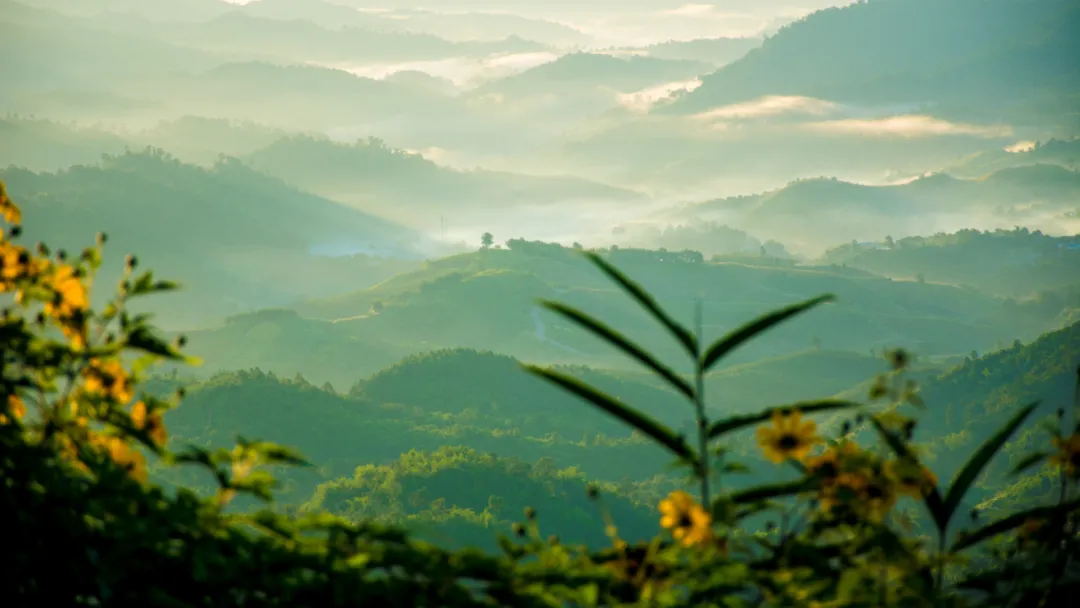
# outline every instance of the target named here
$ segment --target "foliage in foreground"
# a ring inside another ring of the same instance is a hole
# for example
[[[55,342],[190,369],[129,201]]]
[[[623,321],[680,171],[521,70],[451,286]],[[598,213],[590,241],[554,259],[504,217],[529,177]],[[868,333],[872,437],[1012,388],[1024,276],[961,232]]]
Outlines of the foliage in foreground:
[[[663,327],[691,358],[691,381],[602,321],[558,302],[544,302],[546,307],[596,335],[653,372],[685,398],[698,420],[693,442],[654,419],[587,384],[557,371],[535,367],[527,369],[620,419],[671,452],[699,484],[699,499],[679,490],[660,503],[661,523],[684,548],[668,579],[645,580],[642,594],[678,602],[737,604],[739,599],[783,605],[949,605],[1057,605],[1079,584],[1077,528],[1080,503],[1075,485],[1080,475],[1080,399],[1067,420],[1064,408],[1058,410],[1058,425],[1047,425],[1053,449],[1029,455],[1012,472],[1016,475],[1048,459],[1059,470],[1059,495],[1054,503],[1027,508],[974,528],[958,530],[966,494],[998,452],[1039,404],[1020,406],[965,462],[947,486],[922,462],[913,438],[917,421],[906,413],[906,407],[924,407],[913,385],[902,377],[909,356],[901,350],[889,354],[894,370],[870,387],[871,406],[839,400],[794,403],[718,420],[710,419],[705,403],[704,375],[735,349],[768,329],[833,299],[827,294],[765,314],[709,344],[703,340],[699,306],[697,331],[691,332],[669,315],[649,293],[597,254],[587,256]],[[790,465],[789,481],[712,493],[723,478],[745,469],[722,443],[735,431],[754,425],[763,456],[777,465]],[[859,411],[831,437],[819,436],[817,424],[803,414],[854,409]],[[925,518],[897,510],[898,499],[906,495],[924,504]],[[977,551],[990,541],[998,541],[990,551]],[[615,538],[616,551],[627,552]],[[860,443],[868,435],[879,440]]]
[[[707,418],[703,378],[725,355],[760,332],[827,300],[821,297],[765,316],[706,347],[700,334],[683,328],[647,293],[599,257],[590,258],[670,331],[695,364],[689,380],[598,320],[554,302],[547,306],[610,342],[652,370],[688,400],[699,422],[693,443],[648,416],[559,371],[533,370],[627,423],[673,453],[699,483],[699,497],[679,490],[660,503],[659,524],[672,532],[637,545],[624,542],[600,492],[590,492],[605,520],[611,548],[595,551],[543,537],[534,511],[528,510],[499,555],[443,550],[416,541],[396,529],[371,523],[354,524],[323,514],[285,516],[268,509],[239,513],[225,508],[241,493],[269,501],[273,480],[263,464],[304,464],[297,454],[273,444],[241,440],[233,449],[168,451],[162,412],[176,404],[138,391],[147,366],[161,359],[182,360],[181,347],[158,338],[145,317],[127,312],[128,300],[174,287],[143,272],[130,257],[116,295],[99,311],[90,306],[90,290],[104,238],[75,258],[17,245],[19,211],[0,188],[0,212],[12,227],[0,240],[0,286],[7,305],[0,323],[2,358],[0,381],[0,508],[8,562],[0,572],[6,595],[16,604],[49,605],[504,605],[973,605],[1053,605],[1078,587],[1076,479],[1080,474],[1080,437],[1072,425],[1021,465],[1027,468],[1047,459],[1060,470],[1061,498],[958,534],[954,524],[966,490],[1033,408],[1023,407],[977,451],[945,490],[923,465],[910,441],[914,423],[900,412],[900,401],[914,400],[902,382],[883,381],[874,391],[889,401],[873,410],[840,400],[804,403],[721,420]],[[754,426],[766,457],[790,466],[790,481],[740,490],[720,484],[741,467],[727,457],[719,442],[735,430]],[[146,481],[146,458],[205,468],[219,489],[206,499],[185,488],[170,493]],[[857,423],[825,441],[808,414],[861,408]],[[905,492],[925,503],[930,526],[904,520],[894,506]],[[881,439],[876,445],[858,445],[860,427],[872,428]],[[898,372],[906,361],[899,353],[894,359]]]

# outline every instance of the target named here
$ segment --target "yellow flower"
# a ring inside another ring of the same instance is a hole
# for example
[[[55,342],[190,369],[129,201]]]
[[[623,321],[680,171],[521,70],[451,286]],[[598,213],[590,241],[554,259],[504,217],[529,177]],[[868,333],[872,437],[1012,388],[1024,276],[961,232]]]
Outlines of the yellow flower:
[[[155,444],[159,446],[163,446],[167,439],[167,434],[161,413],[158,411],[151,412],[144,401],[138,401],[132,407],[131,418],[133,423],[138,429],[146,431]]]
[[[125,469],[132,478],[145,483],[147,479],[147,472],[145,460],[142,454],[133,448],[123,438],[112,436],[99,436],[93,438],[94,443],[105,451],[113,462]]]
[[[676,490],[659,503],[659,509],[662,515],[660,521],[661,526],[670,530],[674,538],[679,541],[685,546],[690,546],[707,542],[712,537],[711,520],[710,514],[688,494],[680,490]]]
[[[4,184],[0,181],[0,215],[2,215],[6,222],[17,225],[21,223],[21,212],[12,200],[8,196]]]
[[[872,520],[880,522],[896,503],[897,497],[895,488],[888,477],[879,475],[872,478],[863,490],[861,504],[857,505],[862,514]]]
[[[844,472],[838,474],[827,483],[822,486],[819,501],[820,506],[823,511],[830,512],[839,504],[858,499],[868,484],[868,479],[864,474],[857,472]]]
[[[1058,452],[1051,457],[1051,462],[1063,468],[1066,474],[1073,476],[1080,474],[1080,433],[1075,433],[1066,438],[1056,438],[1053,440]]]
[[[811,420],[802,420],[801,413],[797,410],[773,411],[771,426],[762,426],[757,429],[757,440],[765,454],[766,458],[775,463],[780,463],[788,459],[802,460],[807,457],[812,446],[820,440],[816,433],[816,424]]]
[[[825,483],[831,483],[853,461],[859,458],[861,451],[858,445],[851,441],[843,441],[827,449],[822,455],[806,458],[805,463],[808,471],[813,475],[818,477]]]
[[[120,363],[115,360],[109,360],[104,363],[97,359],[93,359],[85,372],[86,379],[84,383],[84,388],[87,393],[94,394],[110,398],[121,404],[127,404],[132,399],[132,390],[129,378]]]
[[[912,460],[905,459],[901,460],[889,461],[886,465],[886,474],[896,482],[896,491],[900,494],[908,495],[914,498],[921,498],[928,494],[937,484],[937,477],[932,471]]]
[[[49,280],[49,285],[54,292],[53,300],[47,303],[45,307],[45,314],[59,318],[69,318],[87,309],[88,305],[88,300],[85,286],[73,267],[65,263],[56,268]]]
[[[845,507],[858,516],[874,521],[880,522],[896,503],[897,498],[896,489],[891,478],[865,470],[843,472],[822,486],[819,496],[820,509],[830,514],[839,506]]]
[[[72,348],[76,351],[80,351],[86,348],[87,340],[86,336],[87,330],[86,323],[81,320],[72,320],[68,322],[61,323],[61,330],[64,336],[69,339]]]
[[[14,286],[14,281],[26,275],[29,268],[30,257],[24,248],[5,242],[0,244],[0,286],[5,291]]]
[[[20,420],[26,415],[26,406],[23,400],[16,394],[10,394],[7,399],[7,410],[15,420]],[[0,424],[6,424],[10,421],[6,414],[0,414]]]
[[[61,458],[66,461],[79,471],[85,473],[89,471],[87,467],[80,459],[78,446],[70,433],[64,433],[57,436],[58,444],[58,452]]]

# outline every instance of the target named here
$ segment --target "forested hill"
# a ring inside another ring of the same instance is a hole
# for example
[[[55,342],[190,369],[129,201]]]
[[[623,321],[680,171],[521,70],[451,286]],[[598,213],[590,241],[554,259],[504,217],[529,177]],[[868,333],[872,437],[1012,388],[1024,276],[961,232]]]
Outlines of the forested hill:
[[[1057,237],[1020,228],[1013,230],[986,231],[968,230],[925,237],[889,238],[882,242],[845,244],[827,252],[822,261],[831,264],[840,264],[863,269],[886,276],[972,286],[985,292],[1010,296],[1026,296],[1039,292],[1080,286],[1080,238],[1067,236]]]
[[[1010,347],[978,357],[970,357],[960,365],[926,385],[924,395],[929,403],[939,405],[927,413],[926,419],[931,425],[933,420],[940,419],[946,428],[956,429],[958,424],[976,423],[987,414],[999,414],[1019,405],[1039,401],[1042,414],[1047,414],[1072,407],[1080,363],[1080,321],[1063,329],[1046,334],[1026,345],[1018,341]],[[984,435],[973,428],[973,434],[980,437]]]
[[[418,257],[426,239],[408,228],[288,186],[278,179],[257,172],[233,160],[223,160],[209,169],[185,164],[158,150],[108,156],[96,165],[78,165],[62,171],[39,173],[19,168],[0,169],[0,177],[23,206],[28,239],[46,240],[54,247],[76,252],[91,244],[95,230],[110,236],[102,281],[111,284],[118,276],[125,253],[137,253],[144,265],[186,287],[181,294],[160,302],[155,310],[165,314],[172,327],[201,326],[227,315],[259,307],[278,305],[319,292],[327,295],[337,292],[343,282],[360,281],[367,285],[409,266],[401,262],[379,263],[382,256]],[[337,258],[320,256],[321,251],[337,253]]]
[[[1080,54],[1076,32],[1080,27],[1080,7],[1073,0],[875,0],[819,11],[780,30],[743,58],[704,78],[702,86],[672,106],[671,111],[689,113],[766,95],[801,95],[851,103],[936,105],[955,115],[994,117],[1006,113],[1027,118],[1076,125],[1075,91],[1080,83],[1080,67],[1074,59]],[[1052,106],[1065,114],[1045,111]],[[1032,115],[1038,108],[1046,113]]]
[[[975,226],[1014,228],[1017,214],[1031,212],[1041,218],[1028,226],[1059,234],[1068,231],[1076,221],[1074,214],[1075,202],[1080,194],[1080,174],[1057,164],[1035,164],[1006,168],[978,178],[960,179],[941,172],[898,184],[871,185],[824,177],[795,180],[780,188],[756,194],[721,198],[685,206],[675,211],[676,216],[688,221],[712,220],[732,224],[757,236],[776,239],[801,252],[820,252],[841,242],[879,240],[891,235],[895,238],[957,231]],[[832,242],[825,245],[823,234]]]
[[[668,456],[612,419],[572,397],[521,372],[516,361],[498,354],[458,349],[410,357],[357,384],[347,397],[329,387],[317,388],[298,375],[291,380],[254,370],[224,374],[191,388],[183,404],[167,416],[176,441],[209,446],[226,446],[238,435],[275,441],[297,448],[319,466],[285,471],[282,498],[295,505],[312,497],[311,508],[322,507],[352,518],[373,516],[411,525],[445,543],[485,544],[521,511],[520,496],[507,492],[506,475],[523,477],[517,484],[532,506],[551,506],[555,500],[578,501],[586,481],[618,481],[624,497],[651,500],[672,480],[652,479],[663,471]],[[992,465],[993,475],[980,483],[970,501],[1006,500],[1018,491],[1038,491],[1038,486],[1011,487],[1016,479],[1004,475],[1025,454],[1047,448],[1049,437],[1037,422],[1055,419],[1057,409],[1071,406],[1080,358],[1080,323],[1032,341],[969,359],[924,382],[921,393],[926,408],[914,412],[919,421],[916,438],[928,463],[945,476],[961,464],[1021,404],[1039,400],[1042,406]],[[884,362],[867,360],[857,370],[847,356],[849,391],[813,381],[814,368],[841,365],[843,356],[822,352],[820,364],[808,353],[756,367],[756,372],[737,367],[710,378],[711,406],[743,412],[741,395],[756,385],[774,385],[797,365],[808,378],[790,378],[788,392],[771,396],[783,402],[843,393],[863,400],[866,381],[885,369]],[[655,387],[647,376],[577,368],[572,373],[684,431],[690,431],[689,411],[674,395]],[[568,534],[590,540],[594,515],[584,511],[569,517]],[[733,453],[751,464],[751,480],[763,475],[756,446],[739,443]],[[177,478],[177,471],[160,471],[167,478],[194,484],[200,480]],[[636,522],[635,510],[626,502],[626,517]],[[175,380],[162,380],[164,387],[175,386]]]
[[[980,479],[979,490],[971,504],[988,499],[997,509],[1021,498],[1030,505],[1032,500],[1056,501],[1055,477],[1049,468],[1035,469],[1028,478],[1011,473],[1024,457],[1031,453],[1053,451],[1052,437],[1046,428],[1056,428],[1068,435],[1075,421],[1080,373],[1080,321],[1064,329],[1046,334],[1028,344],[1018,341],[1010,347],[981,356],[974,352],[964,362],[935,379],[926,382],[921,391],[926,408],[908,411],[917,416],[919,426],[916,435],[939,474],[952,475],[1009,418],[1025,405],[1037,402],[1038,407]]]

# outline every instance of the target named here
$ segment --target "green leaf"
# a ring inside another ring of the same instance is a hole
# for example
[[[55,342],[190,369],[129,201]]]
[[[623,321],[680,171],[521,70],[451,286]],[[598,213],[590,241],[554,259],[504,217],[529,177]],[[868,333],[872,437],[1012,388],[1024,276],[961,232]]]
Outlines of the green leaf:
[[[876,416],[871,416],[870,420],[879,433],[894,452],[900,457],[917,461],[915,454],[910,449],[905,441],[898,436],[887,429]]]
[[[134,283],[130,287],[129,295],[134,296],[144,295],[154,293],[174,290],[180,287],[175,282],[164,280],[155,281],[153,275],[152,271],[147,271],[135,279]]]
[[[181,355],[169,344],[153,333],[150,329],[140,325],[131,330],[126,339],[127,346],[152,354],[172,359],[180,358]]]
[[[769,499],[801,493],[814,487],[814,480],[800,479],[795,481],[764,485],[754,487],[734,493],[728,499],[737,504],[753,503]]]
[[[836,298],[829,293],[809,300],[770,312],[738,328],[717,341],[708,348],[701,360],[701,366],[703,370],[708,370],[720,359],[734,349],[758,334],[798,314],[825,302],[831,301]]]
[[[694,391],[688,383],[641,348],[619,333],[602,322],[593,318],[582,312],[560,303],[551,301],[542,301],[541,305],[550,310],[557,313],[594,333],[651,369],[670,384],[677,390],[692,400],[695,398]]]
[[[804,414],[845,408],[860,407],[859,403],[841,400],[827,399],[815,401],[798,402],[782,406],[772,407],[755,414],[734,416],[714,422],[709,429],[708,436],[712,438],[737,429],[766,421],[777,411],[797,409]]]
[[[1005,443],[1012,434],[1023,422],[1037,406],[1037,402],[1026,406],[1018,412],[994,435],[986,440],[964,466],[953,482],[945,497],[943,507],[943,525],[939,523],[939,527],[944,531],[945,527],[967,491],[990,460]]]
[[[598,255],[587,251],[585,255],[603,272],[610,278],[617,283],[671,332],[693,357],[698,357],[698,346],[696,338],[685,328],[672,319],[659,305],[653,297],[640,286]]]
[[[251,495],[265,502],[271,502],[273,497],[273,491],[278,485],[277,481],[269,472],[261,470],[253,470],[247,474],[244,478],[231,480],[228,486],[231,489]]]
[[[962,533],[951,547],[952,552],[963,550],[991,537],[1011,530],[1020,526],[1029,519],[1048,519],[1058,514],[1068,512],[1080,507],[1080,499],[1057,505],[1038,507],[1016,513],[982,527],[972,532]]]
[[[698,458],[683,438],[662,424],[621,403],[617,400],[574,378],[554,371],[530,365],[523,365],[525,370],[543,378],[580,397],[652,438],[682,459],[698,467]]]
[[[1039,463],[1050,455],[1048,452],[1038,452],[1029,455],[1023,459],[1015,466],[1011,472],[1012,475],[1016,475],[1033,466]]]
[[[313,465],[302,456],[299,451],[289,447],[269,442],[259,442],[259,454],[264,458],[267,463],[309,467]]]

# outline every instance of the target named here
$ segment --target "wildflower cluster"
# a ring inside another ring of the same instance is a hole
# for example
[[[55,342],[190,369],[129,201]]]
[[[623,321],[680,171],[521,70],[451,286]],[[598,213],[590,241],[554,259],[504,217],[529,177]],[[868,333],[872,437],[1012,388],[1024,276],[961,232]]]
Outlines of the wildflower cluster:
[[[129,315],[125,306],[130,297],[173,288],[171,283],[154,281],[150,273],[134,276],[134,263],[128,262],[118,292],[101,314],[91,310],[91,281],[102,260],[102,247],[106,240],[103,234],[74,261],[61,250],[52,255],[44,244],[31,249],[19,244],[21,213],[0,183],[0,212],[9,226],[0,235],[0,292],[9,300],[0,323],[6,344],[1,390],[7,411],[0,413],[0,423],[15,425],[32,441],[51,445],[78,470],[92,474],[104,462],[110,462],[140,482],[147,481],[146,453],[160,452],[168,440],[162,416],[171,402],[145,394],[136,398],[137,370],[159,357],[183,359],[176,349],[151,333],[145,317]],[[122,356],[124,352],[140,353],[126,365]],[[139,441],[141,449],[133,446],[129,438]]]

